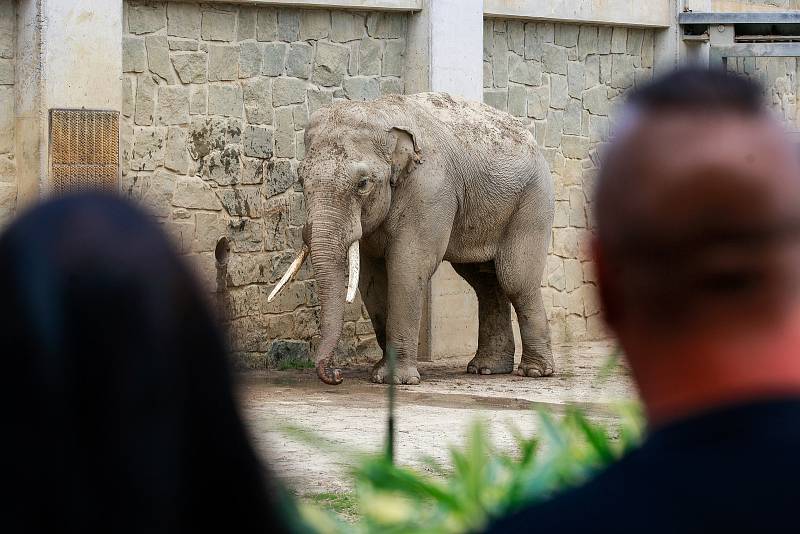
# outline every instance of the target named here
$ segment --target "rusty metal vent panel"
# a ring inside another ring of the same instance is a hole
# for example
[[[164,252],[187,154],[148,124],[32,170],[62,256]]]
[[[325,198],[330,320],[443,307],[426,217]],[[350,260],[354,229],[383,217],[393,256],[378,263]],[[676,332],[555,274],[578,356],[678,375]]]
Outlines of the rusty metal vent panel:
[[[55,194],[93,190],[118,191],[119,161],[119,112],[112,111],[52,109],[50,113],[50,169],[51,191]]]

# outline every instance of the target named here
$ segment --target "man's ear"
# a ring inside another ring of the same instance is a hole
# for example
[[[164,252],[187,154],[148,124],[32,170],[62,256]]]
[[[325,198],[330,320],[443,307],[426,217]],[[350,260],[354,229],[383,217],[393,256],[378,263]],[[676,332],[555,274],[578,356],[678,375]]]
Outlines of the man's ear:
[[[421,162],[420,155],[420,148],[416,138],[411,131],[403,128],[395,127],[389,131],[390,145],[394,147],[391,154],[391,164],[392,168],[390,181],[391,186],[395,186],[401,178],[408,174],[415,164]]]

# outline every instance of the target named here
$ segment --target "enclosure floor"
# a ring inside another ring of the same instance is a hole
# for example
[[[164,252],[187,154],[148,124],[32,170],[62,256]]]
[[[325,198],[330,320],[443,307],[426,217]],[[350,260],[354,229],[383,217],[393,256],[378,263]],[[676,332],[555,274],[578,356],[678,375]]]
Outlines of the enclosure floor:
[[[536,422],[533,408],[545,407],[562,413],[566,403],[580,405],[593,419],[614,421],[613,403],[636,396],[627,372],[621,365],[610,373],[602,372],[615,348],[607,341],[564,345],[555,348],[557,371],[554,377],[535,379],[506,375],[482,376],[464,374],[469,358],[422,363],[419,368],[422,379],[421,386],[398,386],[396,417],[398,461],[425,470],[421,456],[430,456],[446,463],[449,444],[462,444],[465,432],[478,417],[488,421],[496,446],[511,449],[514,442],[509,429],[512,424],[527,433],[535,432]],[[387,386],[370,383],[368,365],[344,370],[345,381],[340,386],[328,386],[318,380],[313,370],[267,372],[240,376],[242,400],[250,430],[259,450],[274,472],[299,494],[345,491],[350,488],[345,455],[350,452],[379,450],[385,440],[387,396]],[[341,451],[323,452],[299,440],[285,435],[279,428],[287,424],[311,430],[336,444]]]

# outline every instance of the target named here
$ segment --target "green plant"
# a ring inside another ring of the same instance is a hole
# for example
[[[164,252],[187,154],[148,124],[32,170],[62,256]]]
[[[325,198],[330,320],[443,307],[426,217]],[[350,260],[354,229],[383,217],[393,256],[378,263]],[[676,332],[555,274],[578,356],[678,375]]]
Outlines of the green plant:
[[[313,504],[325,510],[329,510],[334,512],[346,520],[355,521],[359,518],[358,509],[358,505],[355,494],[351,492],[340,493],[328,492],[322,492],[303,495],[303,500]]]
[[[539,412],[539,437],[526,437],[514,430],[517,452],[511,453],[496,450],[493,446],[485,423],[477,422],[471,427],[465,447],[450,449],[451,470],[428,460],[429,464],[439,476],[433,477],[393,463],[386,454],[364,457],[354,465],[355,506],[348,509],[350,518],[356,509],[360,517],[355,523],[346,522],[312,505],[302,506],[302,516],[313,530],[322,533],[455,533],[479,531],[491,519],[547,497],[557,490],[579,484],[596,470],[614,461],[626,450],[638,442],[641,431],[641,419],[634,407],[625,406],[618,439],[611,439],[605,428],[588,420],[578,409],[569,409],[563,418],[558,419],[545,412]]]

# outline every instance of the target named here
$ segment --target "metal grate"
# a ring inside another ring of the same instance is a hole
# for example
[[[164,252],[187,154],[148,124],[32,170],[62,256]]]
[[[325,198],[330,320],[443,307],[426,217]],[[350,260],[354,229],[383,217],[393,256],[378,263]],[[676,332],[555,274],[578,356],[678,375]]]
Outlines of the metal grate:
[[[89,190],[117,191],[119,170],[119,113],[111,111],[54,109],[50,113],[50,176],[52,193],[59,194]]]

